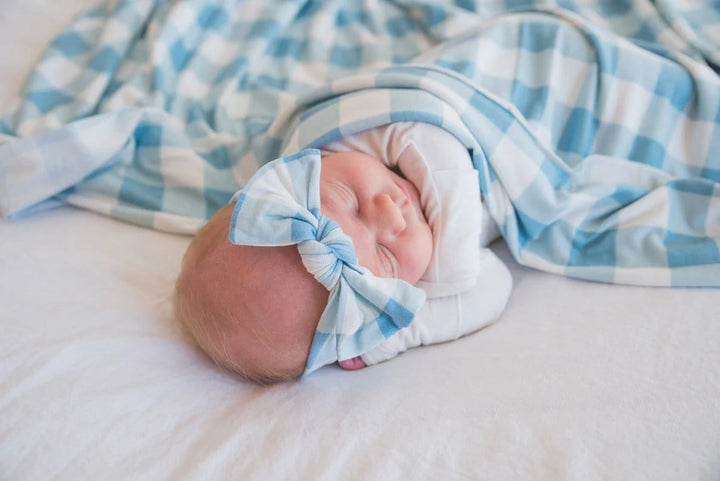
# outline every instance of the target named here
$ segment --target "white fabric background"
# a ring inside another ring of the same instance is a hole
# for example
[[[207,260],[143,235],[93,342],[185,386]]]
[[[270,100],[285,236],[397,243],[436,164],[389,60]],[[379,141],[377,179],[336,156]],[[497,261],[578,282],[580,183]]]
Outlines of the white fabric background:
[[[720,291],[608,286],[566,279],[525,269],[512,262],[502,244],[492,247],[511,268],[515,287],[502,321],[458,342],[412,350],[387,363],[353,373],[326,367],[301,382],[267,387],[254,386],[216,369],[195,349],[171,317],[172,284],[188,239],[139,228],[86,212],[64,208],[14,223],[0,222],[0,480],[161,480],[292,479],[315,480],[359,479],[626,480],[717,480],[720,476]],[[45,44],[86,0],[0,0],[0,105],[4,107]]]

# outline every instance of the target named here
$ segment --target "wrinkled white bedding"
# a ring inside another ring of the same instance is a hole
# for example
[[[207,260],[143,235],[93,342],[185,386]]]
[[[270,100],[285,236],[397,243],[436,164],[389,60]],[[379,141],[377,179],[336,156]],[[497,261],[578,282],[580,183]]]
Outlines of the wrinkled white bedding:
[[[610,286],[571,280],[521,268],[498,243],[492,247],[511,269],[515,288],[501,321],[461,341],[413,350],[391,361],[354,373],[326,367],[301,382],[268,387],[247,384],[214,368],[192,345],[171,317],[172,284],[188,239],[139,228],[72,208],[62,208],[14,223],[0,222],[0,480],[252,479],[391,479],[593,480],[597,479],[712,480],[720,479],[720,292],[716,290],[665,289]],[[81,0],[0,0],[0,106],[5,106],[44,45],[75,10],[90,2]]]

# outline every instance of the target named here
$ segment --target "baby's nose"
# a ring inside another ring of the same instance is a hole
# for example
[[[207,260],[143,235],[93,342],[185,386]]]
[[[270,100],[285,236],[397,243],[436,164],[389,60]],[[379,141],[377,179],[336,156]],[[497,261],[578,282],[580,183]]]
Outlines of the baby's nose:
[[[395,236],[401,233],[406,227],[406,223],[400,206],[387,194],[378,194],[373,200],[375,207],[375,213],[373,219],[379,234],[386,234],[391,236]]]

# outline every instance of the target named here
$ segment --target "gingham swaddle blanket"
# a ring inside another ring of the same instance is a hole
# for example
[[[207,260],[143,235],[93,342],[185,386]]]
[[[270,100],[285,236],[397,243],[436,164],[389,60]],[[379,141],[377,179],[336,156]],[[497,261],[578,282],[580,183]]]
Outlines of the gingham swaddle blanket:
[[[193,232],[264,163],[278,156],[284,147],[316,146],[362,129],[398,120],[427,121],[452,131],[470,150],[481,181],[484,201],[518,262],[545,270],[599,281],[661,285],[720,285],[720,81],[713,68],[718,69],[720,7],[711,2],[687,2],[683,9],[669,1],[498,2],[380,2],[370,10],[358,2],[292,1],[162,1],[131,0],[83,13],[48,49],[16,105],[0,124],[8,142],[0,148],[0,210],[9,217],[63,201],[139,224],[169,231]]]

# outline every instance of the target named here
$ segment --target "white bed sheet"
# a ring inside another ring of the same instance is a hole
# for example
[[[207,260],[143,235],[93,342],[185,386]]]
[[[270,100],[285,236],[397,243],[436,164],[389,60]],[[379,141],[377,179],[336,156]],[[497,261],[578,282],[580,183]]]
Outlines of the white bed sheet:
[[[501,243],[492,247],[510,266],[516,287],[501,321],[461,341],[413,350],[387,363],[353,373],[327,367],[299,382],[266,387],[249,384],[215,368],[195,349],[171,316],[172,285],[188,238],[151,231],[78,210],[62,208],[14,223],[0,222],[0,480],[146,479],[150,480],[279,479],[328,480],[348,479],[713,480],[720,478],[720,291],[714,290],[665,289],[609,286],[566,279],[525,269],[514,263]],[[0,0],[0,106],[5,106],[45,44],[87,0]]]

